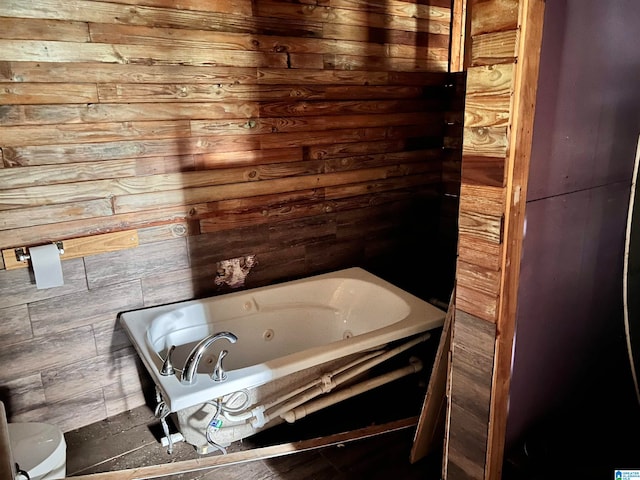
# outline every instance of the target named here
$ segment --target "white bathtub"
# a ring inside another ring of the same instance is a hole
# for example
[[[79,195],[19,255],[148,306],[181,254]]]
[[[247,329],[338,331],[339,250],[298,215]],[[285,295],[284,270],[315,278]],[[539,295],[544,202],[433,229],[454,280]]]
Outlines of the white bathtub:
[[[301,371],[440,327],[444,319],[444,311],[357,267],[335,272],[265,287],[231,293],[209,298],[128,312],[121,315],[122,324],[171,412],[177,412],[244,389],[251,389]],[[234,345],[224,339],[216,342],[201,362],[193,384],[185,385],[180,382],[180,372],[170,376],[160,375],[164,357],[172,345],[177,346],[172,356],[173,365],[180,371],[186,357],[195,344],[207,336],[222,331],[232,332],[239,338]],[[229,351],[223,364],[228,376],[225,382],[214,382],[211,375],[217,354],[222,348]]]

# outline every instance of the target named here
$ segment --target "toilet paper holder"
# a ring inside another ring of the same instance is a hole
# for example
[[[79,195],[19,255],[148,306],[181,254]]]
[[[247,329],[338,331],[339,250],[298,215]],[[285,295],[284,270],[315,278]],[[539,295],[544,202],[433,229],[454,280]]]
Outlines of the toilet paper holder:
[[[29,254],[25,252],[23,248],[22,247],[14,249],[17,261],[21,262],[25,262],[29,260],[31,258]],[[53,242],[57,247],[60,254],[61,255],[65,254],[63,243],[62,241],[56,241],[58,242]]]

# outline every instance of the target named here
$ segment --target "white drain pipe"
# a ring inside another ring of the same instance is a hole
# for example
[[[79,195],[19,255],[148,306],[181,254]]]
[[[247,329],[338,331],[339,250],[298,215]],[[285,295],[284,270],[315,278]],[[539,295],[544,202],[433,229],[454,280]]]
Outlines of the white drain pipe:
[[[307,392],[289,402],[279,406],[276,410],[265,415],[266,420],[277,417],[323,394],[327,393],[337,386],[369,370],[373,367],[389,359],[430,338],[430,332],[425,334],[394,348],[363,363],[350,370],[341,373],[332,378],[327,375],[323,376],[324,381]]]
[[[321,395],[329,393],[332,389],[383,362],[397,355],[430,338],[431,334],[427,332],[403,344],[386,351],[382,350],[370,352],[335,370],[293,391],[280,396],[268,403],[260,405],[242,413],[236,414],[229,412],[223,412],[224,416],[231,421],[247,422],[242,425],[221,428],[214,437],[229,428],[248,428],[256,431],[270,421],[279,417],[285,419],[289,422],[350,397],[418,371],[422,370],[422,363],[418,360],[411,359],[411,365],[345,389],[299,409],[297,408]],[[314,407],[319,404],[325,406]],[[274,411],[267,411],[276,407]],[[342,396],[349,392],[348,396]]]
[[[265,410],[269,409],[304,392],[309,389],[318,385],[322,384],[325,377],[332,377],[336,375],[374,358],[376,358],[386,353],[382,350],[378,350],[359,357],[351,362],[316,379],[301,387],[270,402],[264,405]]]
[[[165,436],[161,438],[161,445],[164,447],[168,447],[171,443],[172,445],[174,444],[185,441],[184,436],[179,432],[171,434],[170,435],[169,437]]]
[[[247,420],[255,416],[254,411],[259,410],[263,412],[305,392],[310,389],[323,383],[323,379],[327,377],[331,377],[362,363],[366,361],[384,354],[384,350],[378,350],[359,357],[347,364],[290,392],[284,394],[269,402],[238,414],[231,413],[223,410],[223,415],[227,420],[237,422]]]
[[[335,376],[334,384],[339,385],[347,381],[381,363],[409,349],[418,344],[427,340],[432,336],[429,332],[392,349],[368,362],[364,363],[358,367],[348,371],[343,372]]]
[[[412,357],[409,366],[393,371],[365,381],[332,394],[296,408],[280,415],[287,422],[292,423],[310,414],[375,388],[408,375],[421,371],[423,366],[419,359]]]

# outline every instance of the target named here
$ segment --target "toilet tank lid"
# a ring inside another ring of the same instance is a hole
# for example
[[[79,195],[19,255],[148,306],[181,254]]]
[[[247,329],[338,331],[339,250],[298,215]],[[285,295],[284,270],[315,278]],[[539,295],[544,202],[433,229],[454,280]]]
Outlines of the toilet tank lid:
[[[8,423],[8,430],[10,443],[14,459],[23,470],[27,471],[32,478],[45,474],[58,467],[66,460],[66,444],[62,431],[56,426],[43,423]]]

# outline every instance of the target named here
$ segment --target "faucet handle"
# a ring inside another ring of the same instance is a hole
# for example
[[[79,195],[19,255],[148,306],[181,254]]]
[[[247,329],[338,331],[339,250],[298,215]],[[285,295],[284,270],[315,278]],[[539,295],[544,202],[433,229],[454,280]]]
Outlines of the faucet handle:
[[[171,360],[171,356],[176,346],[172,345],[168,351],[167,355],[163,363],[160,373],[163,376],[169,376],[175,374],[175,370],[172,364]]]
[[[221,352],[219,353],[217,361],[213,371],[212,376],[213,381],[218,382],[224,382],[227,378],[227,374],[224,370],[222,366],[222,361],[226,356],[229,352],[226,350],[221,350]]]

